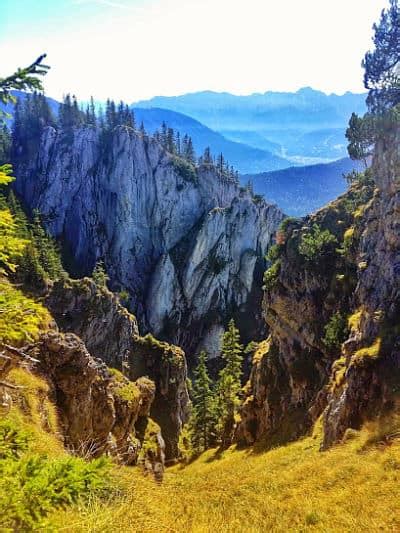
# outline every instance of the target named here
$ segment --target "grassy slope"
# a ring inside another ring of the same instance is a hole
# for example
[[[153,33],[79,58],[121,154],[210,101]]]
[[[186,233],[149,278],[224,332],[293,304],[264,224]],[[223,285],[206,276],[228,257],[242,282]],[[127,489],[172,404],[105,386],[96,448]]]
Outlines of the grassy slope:
[[[400,491],[400,444],[394,442],[389,446],[365,445],[368,434],[364,432],[329,452],[319,452],[320,439],[317,435],[264,453],[230,450],[217,459],[213,451],[207,452],[186,468],[174,467],[167,472],[163,485],[157,486],[134,470],[120,469],[120,475],[125,481],[128,493],[118,501],[92,502],[91,508],[72,509],[53,518],[61,531],[136,532],[224,532],[351,531],[400,531],[400,513],[398,506]],[[60,524],[71,524],[66,527]]]

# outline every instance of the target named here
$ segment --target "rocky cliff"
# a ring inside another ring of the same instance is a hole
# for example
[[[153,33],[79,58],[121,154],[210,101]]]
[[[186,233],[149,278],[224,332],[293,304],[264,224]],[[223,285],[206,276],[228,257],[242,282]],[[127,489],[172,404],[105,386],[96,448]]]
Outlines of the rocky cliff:
[[[182,347],[192,353],[204,346],[215,356],[220,335],[225,322],[234,314],[244,333],[244,341],[263,336],[265,323],[260,318],[261,285],[260,276],[264,266],[264,256],[282,216],[279,210],[240,188],[235,181],[219,174],[210,166],[191,167],[167,152],[153,139],[122,126],[108,133],[89,127],[63,132],[50,127],[44,129],[38,148],[34,150],[16,146],[15,167],[17,191],[30,209],[39,209],[48,230],[62,242],[77,274],[89,274],[98,259],[104,260],[113,290],[127,289],[130,294],[130,307],[138,318],[141,328]]]
[[[266,292],[264,302],[265,316],[271,332],[268,341],[261,343],[254,355],[253,366],[237,432],[237,440],[249,443],[264,439],[268,444],[292,439],[306,433],[319,416],[323,414],[324,448],[342,439],[347,428],[358,428],[365,420],[382,415],[397,404],[400,357],[398,345],[400,339],[399,318],[399,205],[400,139],[398,127],[377,144],[372,169],[357,179],[348,192],[330,205],[304,220],[288,220],[279,231],[273,265],[265,274]]]
[[[361,235],[358,253],[358,283],[354,294],[353,305],[354,314],[350,318],[350,333],[342,348],[340,363],[342,369],[334,369],[335,386],[331,387],[328,397],[328,405],[324,413],[324,447],[328,446],[341,439],[348,427],[359,427],[365,420],[380,417],[398,408],[400,395],[400,194],[400,128],[398,124],[391,130],[387,130],[384,138],[379,140],[376,145],[373,166],[374,179],[377,187],[373,199],[366,208],[364,214],[365,228]]]
[[[147,377],[155,384],[154,399],[151,403],[150,412],[152,418],[160,425],[165,444],[166,459],[170,460],[178,457],[178,441],[180,432],[188,416],[189,397],[186,384],[187,378],[187,369],[185,356],[181,348],[156,340],[151,334],[141,338],[139,334],[136,319],[120,304],[118,298],[105,288],[97,286],[92,280],[86,278],[82,280],[67,280],[56,282],[46,298],[46,303],[59,328],[64,332],[71,332],[79,336],[92,356],[98,358],[108,366],[118,370],[133,381]]]

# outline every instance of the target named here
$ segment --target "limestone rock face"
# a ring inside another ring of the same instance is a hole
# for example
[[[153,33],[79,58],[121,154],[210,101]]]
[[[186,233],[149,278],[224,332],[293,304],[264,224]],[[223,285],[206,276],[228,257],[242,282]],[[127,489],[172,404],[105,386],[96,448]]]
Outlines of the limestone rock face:
[[[106,138],[97,130],[89,127],[64,133],[49,127],[44,130],[38,151],[33,154],[20,154],[15,162],[16,189],[30,209],[40,209],[47,229],[56,237],[61,239],[79,274],[89,274],[98,258],[104,260],[113,289],[127,289],[131,296],[130,307],[138,318],[142,331],[150,331],[156,336],[180,345],[191,353],[199,349],[201,343],[209,346],[216,353],[220,330],[236,308],[238,321],[248,339],[262,336],[265,326],[260,316],[261,286],[260,274],[264,267],[264,256],[273,234],[282,218],[281,212],[275,207],[239,188],[236,182],[203,165],[192,174],[186,175],[175,161],[157,142],[126,127],[118,127]]]
[[[366,420],[381,416],[397,407],[400,381],[400,331],[398,319],[400,308],[400,134],[398,129],[378,142],[371,171],[376,189],[366,182],[352,186],[348,192],[330,205],[304,220],[289,222],[282,235],[278,235],[279,249],[275,272],[268,279],[264,303],[265,315],[271,334],[268,342],[261,343],[256,352],[236,435],[237,440],[248,443],[263,439],[269,444],[290,440],[306,433],[318,417],[323,414],[323,449],[341,440],[348,428],[358,429]],[[315,224],[335,237],[335,242],[308,249],[309,257],[304,254],[304,236],[314,234]],[[330,333],[334,332],[335,342],[328,342],[327,327]],[[331,324],[340,324],[336,330]]]
[[[58,411],[64,441],[67,448],[81,455],[95,457],[108,453],[124,464],[136,464],[142,449],[146,444],[137,437],[135,426],[138,422],[149,416],[150,407],[155,395],[155,384],[147,379],[141,378],[135,382],[130,381],[117,371],[110,371],[103,362],[93,358],[87,351],[83,342],[73,333],[62,334],[57,332],[51,332],[42,336],[31,351],[39,361],[35,369],[49,382],[52,397]],[[160,458],[163,452],[160,440]]]
[[[373,166],[373,171],[377,188],[375,195],[364,214],[365,228],[362,234],[358,255],[358,283],[354,296],[354,307],[355,313],[349,338],[344,344],[342,352],[345,368],[344,378],[332,390],[324,417],[325,438],[324,448],[340,440],[348,427],[357,428],[366,420],[384,415],[397,407],[400,390],[400,329],[399,324],[400,302],[400,127],[376,144]]]
[[[356,282],[350,279],[351,269],[347,280],[338,281],[337,275],[348,270],[347,260],[335,250],[343,240],[344,231],[352,224],[353,218],[346,210],[347,196],[340,198],[331,205],[302,221],[293,221],[288,224],[283,234],[279,236],[279,272],[274,283],[267,287],[264,299],[265,317],[271,333],[268,342],[262,344],[256,352],[248,386],[249,394],[242,411],[242,423],[238,429],[238,437],[248,443],[261,439],[283,441],[296,438],[306,432],[324,407],[322,400],[324,388],[328,382],[332,363],[339,356],[336,352],[328,349],[322,340],[325,326],[335,312],[346,312]],[[300,253],[299,247],[304,236],[310,233],[315,225],[328,231],[337,240],[319,256],[309,260]]]
[[[184,352],[179,348],[164,342],[160,342],[150,335],[143,337],[139,335],[136,320],[119,302],[115,296],[105,288],[98,287],[91,279],[71,280],[57,282],[47,297],[46,303],[61,330],[65,332],[72,332],[80,336],[91,355],[102,360],[108,366],[118,369],[131,380],[140,384],[143,377],[148,377],[155,385],[154,401],[151,402],[150,415],[159,424],[165,444],[165,452],[167,460],[172,460],[178,457],[178,440],[181,429],[188,417],[189,397],[187,389],[187,367]]]

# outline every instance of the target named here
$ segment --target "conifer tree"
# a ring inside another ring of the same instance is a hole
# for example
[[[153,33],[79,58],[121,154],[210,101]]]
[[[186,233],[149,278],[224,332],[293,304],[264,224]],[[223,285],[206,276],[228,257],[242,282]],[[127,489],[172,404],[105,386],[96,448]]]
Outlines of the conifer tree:
[[[374,140],[374,126],[372,117],[368,114],[361,118],[357,114],[353,112],[349,121],[349,125],[346,131],[346,137],[349,142],[347,149],[350,157],[354,160],[362,160],[367,169],[367,158],[372,155],[372,152]]]
[[[174,131],[172,128],[168,128],[167,130],[166,139],[166,148],[170,153],[174,154],[176,151],[175,140],[175,136]]]
[[[48,235],[42,225],[41,220],[40,213],[36,210],[33,215],[32,230],[32,241],[36,250],[39,264],[46,274],[49,279],[53,280],[58,279],[64,275],[65,273],[61,263],[60,254],[57,246],[53,239]]]
[[[94,100],[92,95],[90,98],[89,109],[89,124],[93,126],[96,126],[97,123],[95,105]]]
[[[18,235],[18,230],[16,222],[9,208],[0,205],[0,273],[6,274],[10,271],[15,271],[16,266],[15,259],[21,256],[27,244],[27,239],[21,239]],[[15,103],[16,99],[10,92],[15,89],[22,90],[41,90],[43,89],[40,77],[47,73],[49,67],[41,63],[47,55],[42,55],[34,62],[29,66],[23,69],[19,69],[13,74],[5,78],[0,78],[0,102],[4,104]],[[14,180],[11,174],[11,165],[5,164],[0,167],[0,186],[6,186]],[[4,116],[4,112],[0,112],[0,121],[2,121]]]
[[[400,9],[399,0],[390,0],[390,7],[382,11],[381,17],[378,24],[374,24],[373,28],[375,33],[373,38],[375,49],[367,52],[362,64],[365,70],[364,77],[364,82],[365,88],[369,90],[367,104],[370,111],[374,113],[378,113],[400,104]]]
[[[221,176],[224,175],[225,162],[224,157],[222,153],[220,153],[217,158],[217,169],[219,173]]]
[[[92,274],[92,278],[93,280],[99,288],[103,288],[107,287],[107,283],[109,279],[109,278],[106,272],[104,262],[99,260],[96,264]]]
[[[203,154],[202,159],[202,163],[207,166],[212,165],[212,160],[211,151],[209,147],[206,147]]]
[[[243,347],[240,343],[239,331],[236,327],[233,319],[228,323],[228,328],[223,337],[221,357],[226,364],[219,374],[218,392],[219,433],[222,447],[229,445],[231,441],[235,424],[235,417],[240,401],[241,384],[243,360]]]
[[[11,135],[9,129],[5,123],[2,127],[0,123],[0,165],[5,164],[9,159],[11,147]]]
[[[167,126],[165,122],[166,121],[163,121],[161,127],[161,132],[160,136],[162,146],[165,148],[166,148],[167,144]]]
[[[198,364],[194,372],[193,391],[193,407],[191,420],[191,424],[192,445],[195,451],[199,453],[207,449],[215,443],[216,433],[216,406],[214,394],[211,387],[212,381],[209,376],[207,368],[207,355],[205,351],[202,351],[199,356]]]
[[[190,136],[188,140],[186,155],[186,158],[188,162],[194,165],[196,162],[196,156],[193,144],[192,138]]]

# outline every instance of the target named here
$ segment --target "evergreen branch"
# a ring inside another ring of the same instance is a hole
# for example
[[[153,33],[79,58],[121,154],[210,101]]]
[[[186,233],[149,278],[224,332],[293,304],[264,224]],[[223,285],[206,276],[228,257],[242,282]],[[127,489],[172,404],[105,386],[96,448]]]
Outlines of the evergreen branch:
[[[42,80],[37,76],[42,76],[46,75],[50,67],[42,63],[46,56],[46,54],[42,54],[31,64],[27,67],[17,69],[17,71],[11,75],[5,78],[0,78],[0,101],[4,104],[11,102],[15,103],[15,97],[9,93],[12,90],[28,90],[32,89],[42,91],[43,89]]]

